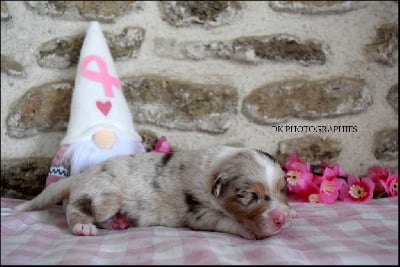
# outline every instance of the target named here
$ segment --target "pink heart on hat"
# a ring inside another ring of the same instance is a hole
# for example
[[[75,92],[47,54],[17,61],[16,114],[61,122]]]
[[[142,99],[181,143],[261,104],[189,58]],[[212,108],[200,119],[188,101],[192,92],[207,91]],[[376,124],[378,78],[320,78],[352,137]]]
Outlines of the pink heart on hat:
[[[101,102],[103,101],[96,101],[96,105],[99,110],[106,116],[107,116],[112,106],[112,103],[109,101]]]

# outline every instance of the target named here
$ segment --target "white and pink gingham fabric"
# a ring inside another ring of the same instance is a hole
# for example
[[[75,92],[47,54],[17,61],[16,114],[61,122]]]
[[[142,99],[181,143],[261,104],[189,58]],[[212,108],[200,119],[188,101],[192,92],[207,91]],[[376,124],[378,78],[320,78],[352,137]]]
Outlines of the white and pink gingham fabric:
[[[263,264],[267,265],[282,264],[322,265],[343,264],[360,264],[364,265],[387,264],[398,265],[398,198],[389,198],[374,200],[367,204],[357,204],[338,202],[331,204],[315,204],[290,202],[298,214],[290,226],[278,234],[264,240],[252,241],[228,234],[212,232],[194,231],[184,228],[151,227],[139,228],[131,228],[127,230],[100,230],[99,235],[95,237],[84,237],[74,236],[69,232],[61,206],[54,206],[48,210],[29,212],[16,212],[12,208],[24,200],[1,198],[1,264],[27,264],[32,265],[55,264],[130,264],[145,264],[149,265],[162,264],[186,265],[193,264]]]

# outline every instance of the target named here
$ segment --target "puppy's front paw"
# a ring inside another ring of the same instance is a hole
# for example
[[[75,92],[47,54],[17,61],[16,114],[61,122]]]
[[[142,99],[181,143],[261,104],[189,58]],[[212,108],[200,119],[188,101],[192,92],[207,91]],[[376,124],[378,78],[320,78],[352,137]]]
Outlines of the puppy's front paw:
[[[78,223],[74,225],[72,229],[73,234],[81,236],[93,236],[97,235],[98,231],[97,227],[95,225],[91,224],[84,224]]]

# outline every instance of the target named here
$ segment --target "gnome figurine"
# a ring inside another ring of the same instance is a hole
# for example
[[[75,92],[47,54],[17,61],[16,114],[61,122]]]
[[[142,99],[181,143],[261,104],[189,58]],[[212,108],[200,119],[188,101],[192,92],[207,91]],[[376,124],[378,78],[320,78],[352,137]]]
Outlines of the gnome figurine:
[[[130,110],[123,94],[121,85],[105,38],[98,22],[94,21],[90,23],[82,46],[75,79],[75,85],[72,98],[70,117],[67,131],[60,148],[53,159],[46,182],[46,186],[63,178],[79,173],[92,166],[116,155],[125,155],[145,152],[140,135],[136,132]],[[117,229],[127,227],[126,222],[117,213],[117,222],[110,228]]]

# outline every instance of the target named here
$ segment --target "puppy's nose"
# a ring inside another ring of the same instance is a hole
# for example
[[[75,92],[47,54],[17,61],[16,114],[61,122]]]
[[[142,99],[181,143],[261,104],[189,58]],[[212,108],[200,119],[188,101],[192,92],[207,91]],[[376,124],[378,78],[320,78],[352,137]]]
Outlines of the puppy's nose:
[[[270,215],[272,219],[272,221],[275,225],[280,227],[284,225],[286,221],[286,217],[284,211],[280,208],[274,208],[274,209],[270,211]]]

